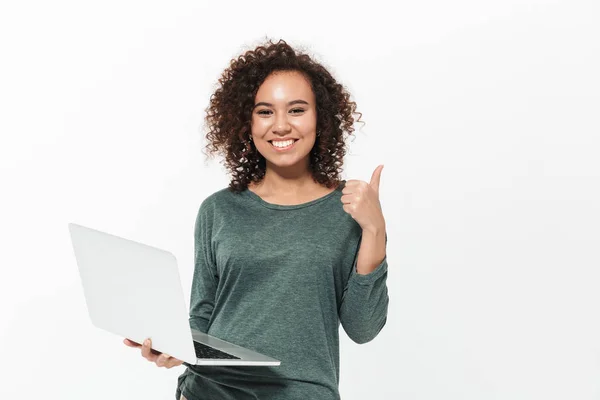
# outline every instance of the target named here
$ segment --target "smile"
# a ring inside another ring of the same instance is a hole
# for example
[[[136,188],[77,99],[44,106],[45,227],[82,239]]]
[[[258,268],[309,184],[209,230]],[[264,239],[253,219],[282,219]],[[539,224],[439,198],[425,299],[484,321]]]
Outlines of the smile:
[[[291,139],[293,140],[283,141],[272,141],[270,142],[272,147],[277,151],[286,151],[293,148],[295,144],[297,141],[297,139]],[[276,144],[273,143],[278,143]]]

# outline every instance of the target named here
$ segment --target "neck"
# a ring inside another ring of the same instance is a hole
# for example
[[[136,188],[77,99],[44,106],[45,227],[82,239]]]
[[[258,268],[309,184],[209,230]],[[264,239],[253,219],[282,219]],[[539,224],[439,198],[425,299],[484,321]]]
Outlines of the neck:
[[[260,184],[265,192],[294,195],[302,193],[309,189],[314,188],[316,184],[308,168],[308,165],[288,167],[283,168],[267,163],[265,175]]]

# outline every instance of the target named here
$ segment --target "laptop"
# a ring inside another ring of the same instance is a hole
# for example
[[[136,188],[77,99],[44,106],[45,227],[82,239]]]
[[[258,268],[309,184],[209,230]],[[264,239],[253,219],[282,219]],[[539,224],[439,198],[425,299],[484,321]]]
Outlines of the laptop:
[[[120,237],[74,223],[68,223],[69,229],[89,315],[93,326],[142,344],[146,338],[151,338],[153,349],[170,355],[191,365],[272,366],[280,365],[280,361],[270,357],[191,328],[175,256],[171,252]]]

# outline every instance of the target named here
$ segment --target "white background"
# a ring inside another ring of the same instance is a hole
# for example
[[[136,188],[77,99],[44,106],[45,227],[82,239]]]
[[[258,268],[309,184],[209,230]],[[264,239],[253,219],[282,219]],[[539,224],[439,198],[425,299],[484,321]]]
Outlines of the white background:
[[[203,114],[220,74],[232,59],[268,38],[285,40],[320,60],[352,94],[367,126],[358,124],[342,178],[369,180],[374,169],[382,162],[381,200],[387,222],[390,306],[387,325],[374,341],[360,346],[350,341],[341,329],[341,387],[342,399],[600,399],[600,257],[598,252],[600,216],[600,7],[598,1],[509,1],[329,2],[157,2],[120,0],[97,2],[65,1],[11,1],[0,5],[0,188],[0,398],[89,399],[174,399],[176,379],[185,367],[167,370],[151,364],[113,335],[93,327],[88,317],[66,223],[74,222],[172,251],[178,258],[187,299],[193,271],[193,227],[201,200],[227,185],[228,177],[219,160],[204,162]]]

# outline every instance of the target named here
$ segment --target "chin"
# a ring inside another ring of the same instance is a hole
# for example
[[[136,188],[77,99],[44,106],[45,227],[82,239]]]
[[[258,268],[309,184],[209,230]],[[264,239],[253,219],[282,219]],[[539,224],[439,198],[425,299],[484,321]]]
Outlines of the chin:
[[[267,158],[267,162],[274,166],[279,167],[285,168],[289,167],[293,167],[297,165],[303,164],[303,159],[295,159],[287,161],[288,160],[271,160]]]
[[[292,167],[304,164],[308,159],[308,154],[303,156],[299,156],[297,155],[278,157],[265,157],[266,161],[273,166],[285,168],[286,167]]]

